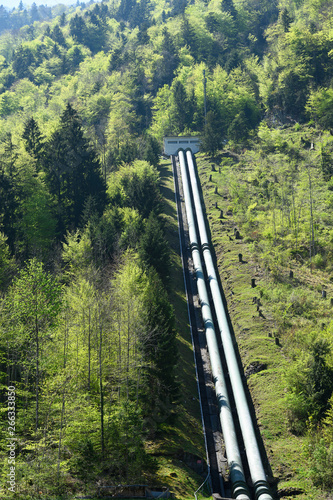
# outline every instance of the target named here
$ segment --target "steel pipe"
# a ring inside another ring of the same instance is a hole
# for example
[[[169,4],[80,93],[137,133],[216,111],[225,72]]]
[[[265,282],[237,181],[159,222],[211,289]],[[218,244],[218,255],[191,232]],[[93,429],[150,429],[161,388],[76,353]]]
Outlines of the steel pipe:
[[[179,158],[185,205],[188,224],[189,234],[193,263],[196,275],[198,292],[201,303],[202,316],[205,327],[207,343],[211,364],[212,373],[215,386],[221,424],[224,439],[234,498],[241,500],[250,500],[243,469],[230,405],[220,357],[216,334],[214,326],[201,260],[190,193],[190,189],[186,169],[184,152],[179,150]]]
[[[263,466],[257,441],[239,369],[233,342],[226,315],[211,253],[205,223],[199,192],[193,159],[191,151],[187,151],[186,156],[190,178],[190,181],[197,219],[200,241],[214,305],[227,364],[234,397],[244,443],[256,500],[272,500],[268,484]]]

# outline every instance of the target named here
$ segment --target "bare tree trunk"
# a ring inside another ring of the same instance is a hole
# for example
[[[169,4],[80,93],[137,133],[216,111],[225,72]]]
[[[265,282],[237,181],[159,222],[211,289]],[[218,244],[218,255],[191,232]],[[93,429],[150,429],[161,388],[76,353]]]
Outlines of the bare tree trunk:
[[[37,299],[37,292],[36,295],[36,304],[35,319],[35,323],[36,345],[36,422],[35,429],[37,433],[39,421],[39,330],[38,326]]]
[[[127,315],[128,313],[127,320],[127,351],[126,370],[126,386],[127,402],[129,399],[129,374],[130,354],[130,311],[129,313],[130,306],[128,302],[127,309]]]
[[[298,231],[296,215],[295,197],[294,186],[292,186],[292,203],[293,211],[294,225],[294,229],[296,248],[296,253],[298,249]]]
[[[118,400],[120,403],[121,391],[121,366],[122,362],[121,347],[121,329],[119,315],[119,310],[118,313],[118,357],[117,361],[118,365]]]
[[[104,459],[104,403],[103,382],[102,359],[102,355],[103,333],[103,320],[101,311],[99,308],[99,364],[99,368],[100,390],[100,410],[101,432],[101,443],[102,459]]]
[[[311,264],[312,258],[315,254],[315,241],[314,228],[313,207],[313,199],[312,186],[312,182],[310,170],[310,167],[308,167],[309,186],[309,190],[310,212],[310,246],[309,251],[310,259],[310,263],[311,273],[312,271],[312,266]]]
[[[63,431],[65,412],[65,404],[66,400],[65,395],[67,380],[65,380],[63,387],[62,400],[61,419],[59,435],[58,455],[57,470],[57,481],[59,487],[60,477],[60,464],[61,450]],[[68,336],[68,329],[67,316],[66,318],[65,331],[64,335],[63,356],[63,368],[65,372],[67,361]]]
[[[90,393],[91,385],[91,310],[89,305],[88,324],[88,390]]]

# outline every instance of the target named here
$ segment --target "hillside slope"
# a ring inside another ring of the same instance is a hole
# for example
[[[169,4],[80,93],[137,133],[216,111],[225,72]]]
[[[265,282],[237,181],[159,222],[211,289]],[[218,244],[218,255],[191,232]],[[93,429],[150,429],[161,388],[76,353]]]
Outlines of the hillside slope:
[[[333,90],[332,0],[124,0],[80,3],[75,6],[11,11],[12,29],[0,32],[0,287],[2,289],[0,326],[2,416],[7,423],[8,388],[15,386],[17,400],[17,491],[24,498],[90,492],[91,486],[164,477],[168,484],[177,482],[170,468],[175,447],[202,456],[202,438],[194,431],[193,441],[187,449],[184,436],[184,420],[199,429],[197,401],[184,407],[180,390],[195,386],[180,280],[172,273],[180,271],[176,253],[174,209],[171,206],[170,172],[160,158],[163,135],[200,133],[206,156],[201,158],[200,169],[204,188],[219,187],[216,197],[207,200],[217,256],[274,475],[282,488],[296,488],[289,493],[327,498],[333,482],[332,324],[331,325],[332,263]],[[172,433],[176,435],[164,474],[159,476],[160,448],[165,458]],[[211,210],[211,200],[224,210],[224,220]],[[205,176],[211,162],[216,166],[211,183]],[[182,478],[178,495],[190,495]],[[10,26],[2,9],[0,27]],[[2,436],[1,455],[6,460],[5,436]],[[257,288],[248,289],[249,277],[257,280]],[[175,288],[179,303],[169,304]],[[187,370],[178,375],[185,355]],[[245,316],[237,312],[241,304],[246,304]],[[238,252],[247,262],[237,264]],[[242,239],[233,239],[236,226]]]

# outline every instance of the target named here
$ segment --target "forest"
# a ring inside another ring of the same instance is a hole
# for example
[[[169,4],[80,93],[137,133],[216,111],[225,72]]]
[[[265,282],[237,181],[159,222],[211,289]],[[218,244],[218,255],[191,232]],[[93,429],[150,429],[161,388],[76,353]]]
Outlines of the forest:
[[[333,219],[333,71],[332,0],[104,0],[96,3],[92,0],[67,7],[28,6],[22,1],[17,9],[0,9],[0,367],[2,431],[0,441],[0,457],[5,464],[8,457],[7,428],[16,416],[15,498],[71,498],[75,493],[95,494],[89,486],[155,482],[160,465],[158,454],[151,454],[148,447],[180,423],[182,400],[179,376],[179,322],[172,299],[172,242],[161,188],[162,140],[165,135],[200,134],[204,158],[219,165],[218,183],[228,199],[226,210],[234,219],[254,260],[266,270],[260,298],[269,304],[275,336],[284,344],[284,357],[291,362],[281,378],[288,440],[304,450],[291,474],[296,483],[306,476],[307,497],[313,489],[317,499],[326,497],[333,484],[333,353],[330,308],[321,298],[322,288],[332,293]],[[296,290],[283,276],[285,268],[296,269],[304,278]],[[3,467],[0,473],[1,498],[8,498],[9,467]],[[8,422],[9,406],[16,409]],[[204,74],[206,79],[206,114],[205,109]]]

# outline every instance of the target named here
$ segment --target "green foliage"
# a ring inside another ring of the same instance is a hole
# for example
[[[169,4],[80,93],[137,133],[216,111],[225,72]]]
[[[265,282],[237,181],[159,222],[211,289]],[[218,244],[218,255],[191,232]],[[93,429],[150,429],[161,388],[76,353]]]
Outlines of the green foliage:
[[[37,255],[40,257],[45,258],[55,239],[56,231],[56,220],[52,210],[53,206],[50,194],[46,188],[46,183],[43,175],[36,175],[34,171],[28,171],[24,178],[24,186],[22,189],[22,196],[21,213],[20,218],[17,223],[18,234],[21,239],[18,246],[23,255],[30,256]]]
[[[58,227],[62,234],[67,229],[71,229],[80,225],[84,207],[89,197],[94,199],[97,212],[101,215],[106,202],[105,186],[100,167],[99,161],[95,152],[83,134],[81,122],[76,111],[68,104],[61,118],[61,124],[58,130],[54,132],[48,145],[47,154],[45,161],[46,178],[50,191],[56,198],[58,206]]]
[[[15,268],[15,264],[14,260],[11,256],[9,248],[7,242],[7,237],[2,233],[0,233],[0,289],[5,289],[7,285],[8,285],[10,281]]]
[[[64,261],[69,267],[69,272],[76,275],[81,272],[85,272],[89,266],[92,262],[92,246],[88,231],[86,230],[81,232],[80,230],[76,230],[74,234],[68,233],[65,238],[65,242],[63,244],[63,250],[62,257]]]
[[[222,131],[218,129],[220,129],[220,124],[216,116],[213,111],[208,111],[204,128],[202,141],[202,145],[205,151],[212,155],[221,147],[222,143]]]
[[[303,354],[288,376],[290,429],[295,433],[304,433],[309,419],[322,424],[330,395],[331,353],[326,351],[316,324],[323,313],[320,303],[303,289],[282,291],[285,269],[290,263],[307,266],[314,274],[330,271],[333,253],[332,224],[331,58],[332,47],[330,3],[309,1],[287,3],[244,1],[150,3],[144,0],[122,0],[116,5],[109,2],[72,6],[18,8],[10,12],[0,7],[0,285],[5,294],[16,271],[14,261],[24,269],[23,261],[36,255],[66,283],[66,301],[57,324],[42,325],[40,367],[36,368],[36,336],[32,329],[26,353],[16,345],[11,371],[17,379],[24,404],[24,429],[34,429],[37,399],[41,432],[25,438],[27,461],[22,457],[22,471],[33,462],[33,484],[25,486],[27,496],[42,490],[45,497],[62,492],[74,476],[91,485],[107,470],[112,482],[141,481],[144,468],[155,470],[144,451],[144,438],[169,416],[177,396],[174,317],[161,279],[167,280],[169,254],[161,222],[158,165],[163,135],[200,133],[205,150],[220,160],[228,204],[244,238],[256,251],[278,291],[267,293],[273,306],[277,333],[294,345],[292,330],[298,332],[301,322],[318,335],[312,346],[302,344]],[[330,485],[330,473],[323,477],[324,463],[330,464],[330,443],[317,441],[312,474],[317,484]],[[13,332],[15,320],[8,306],[5,317]],[[207,116],[205,121],[203,69],[206,75]],[[313,129],[294,123],[312,119]],[[3,304],[19,284],[15,279]],[[18,323],[23,343],[23,318]],[[36,395],[36,373],[40,378]],[[7,352],[2,339],[1,352]],[[125,456],[125,466],[118,465]]]
[[[4,315],[2,325],[5,332],[5,336],[2,341],[8,342],[8,356],[7,360],[8,370],[8,385],[21,385],[25,391],[35,393],[35,426],[36,432],[40,425],[40,396],[42,382],[48,371],[46,359],[44,357],[47,347],[52,337],[52,332],[55,327],[61,304],[61,289],[59,285],[49,274],[44,271],[42,263],[34,259],[27,262],[26,268],[22,269],[9,288],[5,301]],[[24,421],[28,429],[31,424],[28,419]],[[33,373],[33,380],[28,376]]]
[[[160,223],[155,213],[151,212],[144,226],[144,228],[139,241],[139,254],[142,265],[147,271],[151,266],[155,269],[164,282],[167,280],[169,274],[170,260],[170,250]]]
[[[147,218],[152,211],[159,212],[160,208],[160,195],[158,187],[158,174],[157,170],[146,162],[137,160],[129,166],[125,165],[120,168],[119,171],[112,175],[109,180],[109,189],[108,193],[110,197],[111,203],[136,209],[143,218]]]
[[[332,489],[333,481],[333,454],[332,415],[332,407],[333,399],[331,396],[330,401],[330,405],[325,417],[323,428],[318,431],[313,423],[309,427],[307,442],[307,455],[309,459],[309,472],[315,484],[328,490]]]
[[[147,384],[143,391],[143,398],[147,406],[150,410],[146,417],[148,421],[161,422],[167,418],[177,395],[178,387],[176,377],[177,350],[176,345],[175,316],[169,301],[161,280],[154,269],[149,272],[148,279],[148,286],[143,301],[146,320],[147,320],[146,331],[143,338],[143,350],[151,364],[149,368],[144,374]]]
[[[296,363],[294,363],[287,375],[287,381],[290,394],[288,397],[289,421],[291,430],[296,433],[304,433],[306,429],[307,423],[310,419],[313,424],[319,423],[328,409],[329,405],[329,400],[333,391],[333,384],[332,380],[333,370],[328,362],[328,358],[330,354],[330,345],[328,341],[322,338],[317,339],[313,339],[308,347],[308,352]]]

